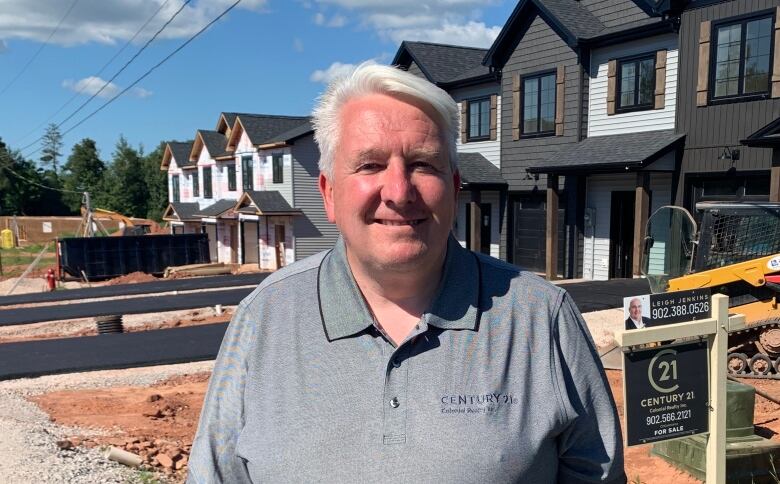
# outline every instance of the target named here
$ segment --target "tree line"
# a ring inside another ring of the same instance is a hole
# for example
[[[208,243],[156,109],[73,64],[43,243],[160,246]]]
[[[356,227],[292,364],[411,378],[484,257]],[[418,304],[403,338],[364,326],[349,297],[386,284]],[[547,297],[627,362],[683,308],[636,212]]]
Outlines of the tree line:
[[[27,159],[0,140],[0,215],[36,215],[43,216],[80,214],[83,191],[89,191],[92,206],[115,211],[127,216],[153,219],[159,221],[167,204],[167,173],[160,170],[165,143],[160,143],[152,152],[145,154],[142,145],[134,149],[121,134],[109,161],[102,159],[94,139],[86,138],[74,145],[66,160],[62,153],[62,137],[55,124],[50,124],[42,140],[41,157],[36,161]]]

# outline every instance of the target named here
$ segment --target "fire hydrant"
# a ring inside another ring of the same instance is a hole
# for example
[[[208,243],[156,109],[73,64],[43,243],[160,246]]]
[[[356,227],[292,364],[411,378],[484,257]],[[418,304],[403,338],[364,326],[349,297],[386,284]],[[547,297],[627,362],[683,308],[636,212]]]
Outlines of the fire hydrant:
[[[56,278],[53,269],[49,268],[46,273],[45,277],[47,284],[48,289],[50,292],[55,290],[56,286]]]

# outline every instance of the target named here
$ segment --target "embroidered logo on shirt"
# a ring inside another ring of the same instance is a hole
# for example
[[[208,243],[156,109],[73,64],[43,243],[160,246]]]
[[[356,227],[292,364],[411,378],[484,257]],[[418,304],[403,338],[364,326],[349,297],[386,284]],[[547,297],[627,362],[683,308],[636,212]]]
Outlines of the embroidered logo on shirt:
[[[487,393],[485,394],[457,394],[443,395],[439,401],[442,405],[441,414],[489,414],[495,412],[504,407],[520,403],[512,394],[502,393]]]

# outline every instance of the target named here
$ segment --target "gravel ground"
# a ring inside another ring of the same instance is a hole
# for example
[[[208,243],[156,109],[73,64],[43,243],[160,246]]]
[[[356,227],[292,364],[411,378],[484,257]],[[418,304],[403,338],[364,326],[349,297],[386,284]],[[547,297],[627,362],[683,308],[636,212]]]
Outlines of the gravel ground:
[[[141,472],[110,461],[104,458],[100,449],[87,449],[80,447],[73,450],[59,450],[55,442],[66,437],[77,435],[95,435],[95,431],[68,428],[50,422],[47,415],[39,410],[37,406],[27,401],[25,397],[58,390],[120,386],[138,386],[149,385],[173,376],[208,371],[213,368],[213,361],[131,369],[57,375],[0,382],[0,474],[2,482],[10,484],[47,483],[121,483],[141,481]]]

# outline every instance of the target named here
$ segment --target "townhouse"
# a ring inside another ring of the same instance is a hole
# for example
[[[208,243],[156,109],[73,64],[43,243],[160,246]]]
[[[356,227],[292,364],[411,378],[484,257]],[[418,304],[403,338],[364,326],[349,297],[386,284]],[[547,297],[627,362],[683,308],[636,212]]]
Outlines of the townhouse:
[[[460,135],[457,139],[458,165],[461,177],[461,191],[457,205],[457,215],[453,232],[458,241],[465,247],[497,257],[500,257],[500,229],[503,223],[508,185],[501,175],[501,153],[500,144],[501,122],[501,97],[498,73],[481,64],[487,49],[422,42],[403,41],[399,48],[392,64],[428,80],[449,93],[457,103],[461,114],[460,123]]]
[[[680,107],[676,117],[677,129],[687,134],[675,196],[676,203],[694,212],[696,203],[703,201],[780,201],[780,156],[775,152],[780,112],[780,2],[771,0],[714,2],[697,0],[686,2],[672,13],[680,16],[680,51],[681,59],[679,101]]]
[[[308,117],[284,116],[240,113],[221,113],[215,130],[198,130],[192,142],[168,142],[160,168],[168,172],[169,184],[169,204],[162,218],[170,222],[173,233],[203,232],[208,234],[211,260],[228,263],[255,264],[261,269],[273,270],[333,246],[337,236],[337,229],[327,221],[317,188],[319,152],[313,139],[313,131]]]
[[[519,2],[485,57],[485,65],[501,73],[503,126],[501,142],[502,174],[509,184],[508,216],[501,256],[523,267],[545,273],[549,277],[604,279],[637,275],[647,215],[655,208],[671,202],[673,179],[684,137],[675,131],[678,43],[676,20],[653,10],[652,5],[628,0],[524,0]]]

